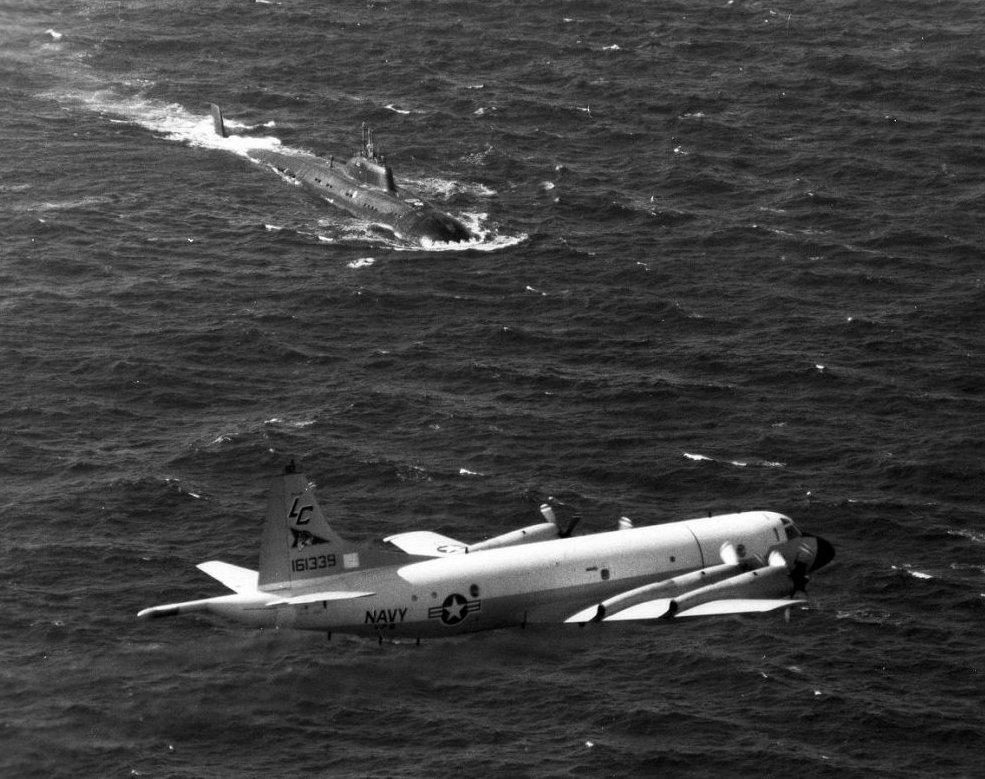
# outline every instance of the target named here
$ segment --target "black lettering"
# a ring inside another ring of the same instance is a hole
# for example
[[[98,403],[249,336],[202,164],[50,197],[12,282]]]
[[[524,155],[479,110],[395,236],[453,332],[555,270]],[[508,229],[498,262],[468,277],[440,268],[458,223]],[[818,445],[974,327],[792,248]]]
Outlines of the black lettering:
[[[365,611],[364,618],[364,624],[388,625],[393,628],[397,622],[404,622],[405,616],[407,612],[407,607],[390,609],[370,610]]]
[[[332,568],[337,565],[337,558],[335,554],[329,555],[320,555],[304,558],[298,558],[291,561],[291,569],[296,572],[316,571],[315,570]]]
[[[300,498],[295,498],[288,515],[289,519],[293,519],[296,525],[300,525],[307,524],[311,518],[303,516],[308,512],[313,511],[313,507],[310,505],[304,506],[299,509]]]

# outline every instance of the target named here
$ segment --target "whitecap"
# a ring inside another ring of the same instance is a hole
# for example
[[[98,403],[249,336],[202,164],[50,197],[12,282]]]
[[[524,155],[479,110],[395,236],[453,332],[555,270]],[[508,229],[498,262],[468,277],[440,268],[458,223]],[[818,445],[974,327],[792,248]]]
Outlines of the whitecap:
[[[910,577],[922,580],[931,580],[935,578],[933,575],[923,572],[914,570],[908,565],[899,566],[895,565],[891,566],[892,570],[897,571],[901,574],[910,576]]]
[[[977,543],[985,543],[985,533],[967,529],[951,529],[947,531],[947,535],[962,537]]]

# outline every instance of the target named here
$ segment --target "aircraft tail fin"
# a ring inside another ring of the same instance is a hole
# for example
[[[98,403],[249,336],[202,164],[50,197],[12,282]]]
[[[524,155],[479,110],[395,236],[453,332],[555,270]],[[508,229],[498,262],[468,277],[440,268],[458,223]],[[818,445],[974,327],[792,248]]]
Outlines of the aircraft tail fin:
[[[269,492],[260,553],[258,585],[261,589],[273,589],[342,573],[349,569],[359,567],[359,547],[339,536],[329,524],[316,500],[310,483],[305,475],[297,472],[292,461],[284,474],[275,478]]]
[[[210,104],[210,107],[215,133],[221,137],[228,137],[228,134],[225,128],[223,116],[221,108],[215,104]]]

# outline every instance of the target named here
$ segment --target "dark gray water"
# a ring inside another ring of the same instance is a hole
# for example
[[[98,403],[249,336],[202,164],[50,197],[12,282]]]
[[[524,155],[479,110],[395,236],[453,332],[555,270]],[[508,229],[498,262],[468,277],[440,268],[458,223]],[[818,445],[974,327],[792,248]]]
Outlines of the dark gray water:
[[[786,4],[747,2],[247,2],[8,0],[0,6],[0,550],[0,777],[26,777],[636,777],[783,776],[852,778],[979,777],[985,767],[982,662],[985,615],[984,145],[985,7],[978,0]],[[523,630],[410,646],[236,627],[206,620],[136,621],[141,607],[221,592],[194,564],[213,558],[254,566],[267,479],[293,456],[303,464],[339,531],[360,540],[420,528],[474,540],[536,521],[542,499],[583,516],[582,533],[612,528],[621,514],[645,524],[740,508],[776,509],[836,543],[839,558],[812,581],[809,612],[597,631]],[[480,233],[473,246],[429,249],[401,246],[248,161],[249,144],[341,155],[355,148],[362,121],[374,125],[398,176]],[[207,103],[218,102],[244,139],[213,137]]]

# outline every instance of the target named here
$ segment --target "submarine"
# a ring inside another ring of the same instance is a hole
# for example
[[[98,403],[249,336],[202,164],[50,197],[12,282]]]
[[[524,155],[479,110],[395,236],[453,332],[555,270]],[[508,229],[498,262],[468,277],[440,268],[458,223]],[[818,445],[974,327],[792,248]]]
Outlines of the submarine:
[[[372,130],[363,125],[361,150],[344,163],[331,156],[329,160],[307,153],[286,153],[263,149],[251,150],[248,154],[251,159],[268,165],[284,176],[297,182],[310,192],[351,215],[383,227],[400,240],[420,243],[424,241],[452,243],[470,241],[475,237],[460,221],[438,209],[409,190],[397,187],[391,167],[387,164],[383,155],[377,152]],[[218,105],[212,104],[211,111],[215,132],[222,137],[227,137],[222,111]]]

